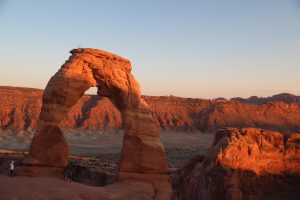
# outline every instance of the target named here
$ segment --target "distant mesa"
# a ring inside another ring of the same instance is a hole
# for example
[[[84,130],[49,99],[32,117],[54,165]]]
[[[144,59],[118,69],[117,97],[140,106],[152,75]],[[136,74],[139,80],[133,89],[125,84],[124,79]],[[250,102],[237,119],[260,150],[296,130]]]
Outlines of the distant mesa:
[[[173,96],[142,96],[142,99],[147,103],[154,114],[155,123],[163,130],[167,131],[184,132],[193,132],[197,131],[206,132],[213,132],[222,127],[236,127],[240,128],[249,127],[254,127],[290,133],[296,132],[300,132],[300,97],[290,94],[278,94],[268,98],[251,97],[247,99],[239,98],[233,98],[229,100],[221,98],[210,100],[191,98],[184,98]],[[24,130],[33,131],[36,127],[42,104],[42,96],[43,90],[2,86],[0,86],[0,128],[4,130]],[[60,123],[60,127],[64,129],[101,130],[107,131],[120,129],[122,124],[122,118],[120,112],[114,104],[108,98],[95,95],[84,95],[78,101],[69,111],[66,118]]]
[[[244,99],[244,98],[237,97],[235,98],[231,98],[231,100],[238,101],[245,103],[258,105],[263,104],[265,104],[272,101],[278,101],[288,103],[294,103],[300,105],[300,96],[293,95],[293,94],[286,93],[282,93],[280,94],[274,95],[270,97],[262,97],[252,96],[248,98]]]

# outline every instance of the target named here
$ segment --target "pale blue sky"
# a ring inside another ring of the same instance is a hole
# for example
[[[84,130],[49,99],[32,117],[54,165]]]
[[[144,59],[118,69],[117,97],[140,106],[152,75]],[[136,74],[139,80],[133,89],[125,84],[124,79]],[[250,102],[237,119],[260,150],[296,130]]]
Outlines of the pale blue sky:
[[[78,46],[96,48],[112,52],[131,60],[133,67],[133,74],[140,83],[142,88],[142,93],[148,95],[173,95],[187,97],[198,97],[205,98],[242,96],[247,97],[252,95],[267,96],[282,92],[288,92],[300,95],[300,2],[296,0],[210,0],[205,1],[181,0],[118,0],[63,0],[50,0],[46,1],[32,0],[0,0],[0,85],[5,85],[44,88],[50,78],[60,67],[69,56],[68,51]]]

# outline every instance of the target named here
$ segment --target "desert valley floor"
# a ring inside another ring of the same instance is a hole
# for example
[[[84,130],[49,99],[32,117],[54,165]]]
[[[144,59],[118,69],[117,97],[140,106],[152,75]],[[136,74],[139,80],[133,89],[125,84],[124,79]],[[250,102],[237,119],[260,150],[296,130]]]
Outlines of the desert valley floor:
[[[100,131],[86,131],[74,130],[72,131],[65,131],[65,136],[70,147],[70,151],[71,155],[94,158],[111,161],[114,163],[118,162],[122,145],[123,135],[123,131],[112,131],[108,132]],[[195,154],[204,154],[211,145],[213,138],[213,134],[205,134],[198,132],[187,133],[183,132],[169,132],[163,131],[161,134],[161,139],[164,145],[167,155],[169,163],[172,167],[177,167],[181,165],[191,156]],[[18,132],[8,131],[0,133],[0,149],[3,149],[16,151],[27,152],[33,135],[32,133],[24,131]]]

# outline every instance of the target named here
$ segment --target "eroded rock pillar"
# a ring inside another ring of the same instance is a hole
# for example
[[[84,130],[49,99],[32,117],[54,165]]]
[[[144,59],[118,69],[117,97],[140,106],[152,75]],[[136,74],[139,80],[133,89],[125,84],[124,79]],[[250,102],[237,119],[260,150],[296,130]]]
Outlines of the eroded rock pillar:
[[[123,143],[119,168],[120,172],[144,173],[153,174],[167,174],[168,168],[166,161],[166,157],[163,146],[160,140],[159,132],[159,128],[156,124],[151,112],[151,111],[144,108],[141,108],[136,110],[126,110],[122,111],[123,125],[125,132]]]
[[[24,166],[20,169],[20,173],[31,175],[59,175],[68,162],[69,148],[64,136],[60,128],[60,122],[64,120],[70,108],[75,105],[80,98],[84,95],[85,91],[96,84],[95,80],[93,79],[91,69],[84,65],[73,54],[70,58],[61,68],[49,81],[44,91],[42,99],[43,101],[42,107],[37,126],[36,131],[31,144],[29,154],[23,161]]]

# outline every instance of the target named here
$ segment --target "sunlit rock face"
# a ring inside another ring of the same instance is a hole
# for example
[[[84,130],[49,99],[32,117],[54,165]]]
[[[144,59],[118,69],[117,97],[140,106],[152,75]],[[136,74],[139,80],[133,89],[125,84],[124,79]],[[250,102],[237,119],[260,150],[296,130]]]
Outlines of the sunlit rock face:
[[[172,176],[171,180],[173,187],[173,199],[300,199],[299,189],[300,187],[300,134],[292,134],[288,136],[278,132],[273,132],[260,129],[250,128],[237,129],[235,128],[225,128],[217,131],[215,135],[215,139],[208,153],[202,156],[195,156],[188,161],[184,167],[180,169]]]
[[[37,166],[56,167],[66,167],[68,160],[68,146],[60,129],[60,123],[65,119],[70,108],[75,105],[89,87],[98,87],[98,95],[108,97],[121,113],[125,133],[119,168],[119,171],[124,173],[167,174],[168,168],[165,152],[159,137],[159,131],[148,105],[141,98],[140,86],[131,73],[131,65],[129,61],[119,56],[100,50],[83,48],[71,50],[72,54],[57,73],[51,78],[47,85],[43,94],[43,98],[42,107],[35,135],[31,144],[29,156],[23,163]]]

